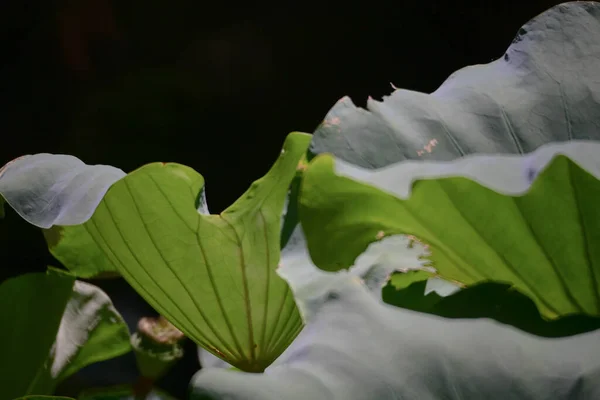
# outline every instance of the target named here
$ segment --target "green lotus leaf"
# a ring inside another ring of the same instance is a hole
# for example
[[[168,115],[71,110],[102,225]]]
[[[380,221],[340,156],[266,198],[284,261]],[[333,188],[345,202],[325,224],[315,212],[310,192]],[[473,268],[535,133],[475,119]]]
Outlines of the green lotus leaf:
[[[22,157],[6,165],[0,175],[0,192],[11,206],[27,221],[42,228],[52,254],[79,277],[100,277],[117,275],[129,270],[128,280],[157,309],[162,311],[190,337],[219,356],[245,369],[261,369],[270,363],[287,345],[301,328],[301,321],[287,286],[274,272],[279,258],[280,241],[285,243],[297,221],[296,194],[300,180],[299,163],[303,163],[310,135],[294,133],[289,135],[279,160],[266,177],[256,182],[244,196],[220,215],[209,215],[204,198],[203,178],[190,168],[177,164],[154,163],[124,177],[123,171],[107,166],[89,166],[72,156],[43,154]],[[164,285],[152,286],[161,274],[169,276]],[[174,292],[184,297],[183,304],[171,297]],[[149,292],[139,282],[150,279]],[[113,220],[113,212],[126,219]],[[288,190],[290,186],[294,201],[289,201]],[[174,281],[181,281],[182,287],[173,286]],[[131,235],[137,236],[134,240],[124,239]]]
[[[502,323],[516,327],[523,331],[539,336],[550,337],[563,337],[592,331],[600,329],[600,318],[580,315],[573,315],[550,321],[544,319],[531,299],[522,294],[511,285],[497,282],[484,282],[458,290],[442,292],[434,286],[437,278],[430,279],[426,272],[418,271],[408,271],[392,275],[388,284],[382,289],[382,299],[388,304],[407,309],[437,315],[448,318],[491,318]]]
[[[32,273],[8,279],[0,285],[0,325],[2,329],[0,335],[2,357],[0,357],[0,368],[3,372],[0,385],[0,398],[11,399],[30,394],[51,394],[55,384],[48,373],[46,365],[60,325],[62,316],[73,290],[75,278],[51,269],[46,273]]]
[[[595,245],[600,239],[600,211],[595,205],[600,193],[600,165],[597,161],[600,150],[600,142],[573,141],[568,143],[546,145],[528,155],[470,156],[450,162],[404,162],[379,170],[366,170],[324,155],[315,158],[305,173],[300,201],[301,217],[313,261],[322,269],[334,271],[348,266],[379,235],[407,234],[416,236],[431,245],[433,267],[445,279],[468,285],[483,281],[496,281],[510,283],[533,300],[545,317],[550,319],[571,314],[585,314],[596,316],[600,315],[600,249]]]
[[[204,201],[204,178],[191,168],[178,164],[153,163],[138,169],[112,185],[90,219],[84,225],[107,258],[130,284],[158,311],[197,343],[234,366],[246,371],[262,371],[288,346],[301,329],[302,322],[287,284],[276,275],[280,252],[281,219],[289,186],[296,174],[296,169],[310,141],[310,134],[291,133],[286,140],[278,160],[264,178],[255,182],[245,194],[221,214],[213,215],[198,211]]]
[[[132,350],[130,340],[130,333],[126,323],[114,306],[108,295],[96,286],[82,281],[75,281],[72,293],[63,315],[59,328],[53,350],[51,372],[58,382],[62,381],[81,369],[91,364],[122,356]]]
[[[0,324],[3,328],[0,337],[1,349],[0,368],[3,372],[0,382],[0,399],[10,399],[25,395],[50,395],[58,383],[70,375],[89,364],[119,356],[130,350],[129,333],[126,325],[106,294],[96,287],[87,283],[75,281],[75,277],[51,268],[47,273],[30,273],[6,280],[0,286]]]

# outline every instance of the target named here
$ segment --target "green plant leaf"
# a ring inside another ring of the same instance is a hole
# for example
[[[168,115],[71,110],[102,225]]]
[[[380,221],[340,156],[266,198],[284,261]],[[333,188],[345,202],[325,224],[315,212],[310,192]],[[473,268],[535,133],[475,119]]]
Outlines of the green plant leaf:
[[[396,90],[381,102],[369,98],[366,110],[356,107],[348,97],[344,97],[332,108],[316,131],[310,148],[311,154],[331,153],[340,159],[367,168],[380,168],[402,161],[415,159],[448,161],[471,153],[529,153],[545,143],[560,141],[600,139],[600,118],[596,93],[600,92],[600,68],[598,49],[600,38],[599,3],[589,1],[560,4],[531,20],[521,28],[510,46],[502,57],[490,63],[465,67],[452,74],[435,92],[428,94],[402,89]]]
[[[435,292],[426,293],[427,284],[429,278],[428,274],[421,271],[409,271],[405,273],[396,273],[391,276],[388,284],[382,289],[382,299],[388,304],[411,310],[435,314],[436,307],[445,297]]]
[[[592,331],[600,328],[600,318],[580,315],[573,315],[550,321],[545,320],[540,314],[533,301],[513,288],[512,285],[495,282],[485,282],[462,289],[447,295],[441,295],[437,292],[431,290],[431,280],[420,271],[410,271],[406,273],[397,273],[392,276],[389,283],[382,289],[382,297],[385,303],[411,310],[433,314],[448,318],[490,318],[503,323],[514,326],[524,331],[538,336],[551,337],[563,337]],[[401,288],[396,288],[400,277],[403,281]]]
[[[183,165],[156,163],[142,167],[113,184],[91,218],[84,225],[106,256],[131,285],[158,311],[194,341],[231,364],[243,370],[261,371],[285,349],[301,329],[302,323],[287,284],[275,274],[280,252],[281,219],[288,188],[310,141],[310,134],[291,133],[286,140],[281,155],[267,175],[255,182],[241,198],[219,215],[209,215],[198,211],[204,196],[204,178],[192,169]]]
[[[598,4],[591,2],[575,2],[557,5],[524,25],[503,57],[489,64],[472,66],[457,71],[436,91],[430,95],[406,90],[397,90],[382,102],[368,101],[368,111],[355,107],[347,97],[334,106],[313,136],[310,156],[326,152],[334,154],[338,159],[370,169],[385,167],[404,160],[450,160],[472,153],[528,153],[547,142],[600,138],[599,132],[596,128],[600,119],[595,98],[586,93],[599,90],[600,66],[597,55],[597,39],[600,35],[599,12]],[[364,248],[366,242],[358,237],[355,243],[347,242],[345,247],[350,254],[341,254],[343,261],[336,266],[325,267],[334,269],[350,265],[352,261]],[[563,29],[551,29],[554,25]],[[416,170],[421,164],[414,164]]]
[[[64,312],[58,332],[53,353],[51,372],[57,381],[62,381],[85,366],[117,357],[131,351],[130,334],[126,322],[113,305],[109,296],[96,286],[80,281],[75,281],[73,292]]]
[[[110,186],[126,175],[123,171],[114,167],[103,165],[87,165],[75,157],[67,155],[42,154],[22,156],[5,165],[0,171],[0,196],[26,221],[43,229],[51,253],[76,276],[84,278],[95,277],[100,274],[108,275],[115,274],[114,268],[106,259],[90,235],[81,224],[89,219]]]
[[[202,368],[191,381],[191,400],[225,399],[240,400],[362,399],[477,400],[481,399],[500,400],[511,399],[528,400],[591,399],[600,397],[600,360],[597,349],[600,331],[551,340],[534,336],[487,319],[449,319],[402,309],[384,304],[376,293],[353,274],[340,271],[324,293],[322,286],[295,292],[297,302],[314,311],[305,328],[291,346],[262,375],[230,371],[220,368]],[[390,268],[385,263],[394,263],[393,258],[377,258],[373,268]],[[378,254],[382,249],[375,242],[366,253]]]
[[[544,317],[551,319],[571,314],[600,315],[600,250],[595,244],[600,241],[600,210],[594,205],[600,194],[600,166],[597,162],[600,146],[598,142],[573,141],[568,143],[547,145],[526,156],[468,156],[452,162],[403,163],[376,171],[364,170],[323,154],[313,160],[305,174],[300,202],[302,223],[308,239],[308,246],[315,264],[326,271],[348,267],[377,234],[407,234],[416,236],[431,245],[433,266],[443,278],[468,285],[489,280],[510,283],[533,300]]]
[[[58,382],[87,365],[119,356],[130,350],[129,335],[126,324],[112,305],[107,295],[95,286],[83,282],[75,281],[75,277],[51,268],[47,273],[32,273],[9,279],[0,285],[0,326],[4,327],[0,340],[2,344],[0,364],[0,369],[4,371],[0,388],[0,397],[9,399],[17,396],[51,394]]]
[[[9,279],[0,284],[0,341],[1,345],[0,370],[3,371],[0,380],[0,399],[10,399],[29,394],[52,394],[54,383],[47,372],[47,364],[49,355],[57,334],[63,313],[72,293],[75,278],[55,270],[50,270],[46,273],[32,273]]]
[[[441,298],[449,296],[465,288],[456,283],[443,280],[433,273],[426,270],[408,270],[410,271],[394,272],[389,278],[387,287],[393,288],[398,291],[406,289],[414,284],[423,284],[423,290],[420,294],[426,296],[431,293],[437,294],[437,298]]]
[[[77,225],[73,226],[54,226],[49,229],[43,230],[43,234],[51,254],[58,260],[72,273],[78,277],[88,279],[99,279],[120,277],[120,275],[114,266],[106,256],[85,225]]]
[[[367,288],[348,277],[346,283],[338,280],[327,296],[317,290],[323,306],[315,308],[306,291],[294,292],[301,307],[313,307],[314,316],[290,348],[262,375],[207,369],[200,371],[192,381],[192,399],[303,399],[307,398],[382,399],[467,400],[492,399],[529,399],[533,400],[584,399],[600,397],[598,352],[598,332],[551,340],[538,338],[488,320],[451,320],[391,307],[376,302]],[[597,49],[599,6],[591,2],[575,2],[554,7],[522,28],[507,54],[506,64],[498,61],[488,66],[471,67],[455,74],[434,97],[400,90],[380,105],[370,101],[371,114],[356,109],[345,99],[336,106],[316,133],[311,148],[313,153],[331,152],[340,158],[363,167],[376,168],[413,158],[453,159],[469,152],[529,152],[547,142],[583,138],[597,138],[598,115],[594,97],[599,79]],[[339,191],[336,205],[350,209],[349,198],[362,206],[363,215],[381,210],[360,202],[368,196],[354,197],[355,191]],[[380,238],[380,231],[369,230],[367,241],[345,242],[345,249],[330,248],[330,259]],[[363,248],[332,269],[350,265]],[[439,137],[453,141],[453,134],[460,149],[454,149]],[[391,213],[376,221],[383,226],[395,214]],[[323,214],[321,228],[328,227],[329,215]],[[330,228],[326,240],[339,238]],[[357,230],[347,234],[346,239],[363,233]],[[318,195],[331,196],[332,190],[325,190]],[[407,99],[392,108],[393,100]],[[371,132],[379,130],[379,138]],[[301,206],[300,219],[304,218]]]
[[[402,235],[396,235],[383,238],[371,244],[365,252],[359,256],[348,272],[362,280],[365,284],[376,296],[380,293],[384,302],[395,306],[450,318],[492,318],[538,336],[553,337],[567,336],[591,331],[600,328],[600,318],[593,318],[579,315],[565,317],[555,321],[547,321],[542,318],[533,301],[517,291],[509,285],[496,282],[487,282],[464,288],[436,277],[425,265],[423,258],[429,254],[421,243],[410,242],[410,238]],[[322,299],[338,280],[345,279],[345,274],[324,271],[320,270],[311,262],[300,227],[297,227],[283,251],[278,274],[288,282],[296,297],[305,298]],[[222,362],[211,360],[210,354],[202,353],[200,360],[203,367],[223,367]],[[315,311],[305,306],[314,304],[314,299],[309,302],[300,302],[299,306],[305,321],[309,321]],[[387,279],[392,271],[404,271],[394,273]],[[387,285],[380,290],[381,286],[387,281]]]

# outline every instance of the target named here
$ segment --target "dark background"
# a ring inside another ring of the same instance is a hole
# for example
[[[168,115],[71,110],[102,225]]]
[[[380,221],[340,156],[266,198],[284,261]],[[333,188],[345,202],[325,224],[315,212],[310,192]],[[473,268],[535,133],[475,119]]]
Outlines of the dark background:
[[[502,56],[519,28],[531,18],[561,1],[544,0],[472,1],[435,0],[318,2],[280,1],[274,5],[190,0],[167,1],[149,0],[4,0],[0,6],[1,51],[0,78],[0,166],[19,155],[43,152],[73,154],[89,164],[109,164],[130,171],[146,163],[156,161],[175,161],[192,167],[206,177],[208,206],[213,214],[221,211],[242,194],[252,181],[262,176],[276,159],[286,134],[292,131],[312,132],[340,96],[349,95],[357,105],[364,106],[368,96],[378,99],[392,91],[392,86],[425,92],[434,91],[452,72],[467,65],[487,63]],[[7,218],[0,224],[1,278],[33,270],[43,270],[47,264],[58,265],[48,254],[41,234],[7,209]],[[139,314],[152,312],[123,282],[113,281],[102,284],[132,325]],[[192,345],[187,358],[162,385],[183,397],[189,376],[198,368]]]

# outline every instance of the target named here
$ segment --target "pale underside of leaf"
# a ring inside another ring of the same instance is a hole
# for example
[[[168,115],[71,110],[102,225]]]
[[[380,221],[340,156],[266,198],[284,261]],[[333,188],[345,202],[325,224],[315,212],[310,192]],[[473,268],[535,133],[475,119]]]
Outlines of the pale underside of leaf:
[[[325,300],[331,289],[338,281],[347,279],[346,271],[331,272],[321,270],[313,264],[306,246],[304,234],[299,224],[291,235],[286,247],[282,251],[281,261],[277,272],[290,286],[296,299],[303,299],[297,303],[305,323],[309,322],[312,316]],[[356,260],[354,264],[347,272],[363,282],[375,295],[380,297],[381,289],[393,272],[398,271],[429,271],[427,265],[429,261],[425,258],[430,254],[422,245],[413,243],[411,239],[403,235],[396,235],[387,237],[381,237],[367,248]]]
[[[115,167],[103,165],[87,165],[74,156],[42,153],[38,154],[22,156],[5,165],[0,171],[0,194],[9,205],[26,221],[36,226],[47,229],[55,225],[78,225],[88,220],[110,186],[116,181],[125,176],[123,171]]]
[[[262,374],[250,374],[215,368],[203,369],[192,378],[192,399],[298,400],[305,399],[365,399],[474,400],[485,399],[496,400],[515,399],[524,400],[589,399],[600,396],[600,386],[597,382],[600,367],[597,349],[600,331],[553,340],[533,336],[488,320],[452,320],[409,311],[383,304],[363,285],[352,276],[346,274],[346,279],[337,282],[298,338],[282,356]]]
[[[347,162],[369,169],[376,169],[406,160],[451,160],[472,153],[507,153],[526,154],[547,143],[575,140],[600,140],[600,117],[598,95],[600,88],[600,16],[598,2],[582,1],[558,5],[533,19],[522,27],[503,56],[490,63],[466,67],[455,72],[435,91],[429,94],[399,88],[381,102],[368,98],[367,110],[356,107],[348,97],[342,98],[329,112],[315,132],[310,149],[312,154],[330,153]]]

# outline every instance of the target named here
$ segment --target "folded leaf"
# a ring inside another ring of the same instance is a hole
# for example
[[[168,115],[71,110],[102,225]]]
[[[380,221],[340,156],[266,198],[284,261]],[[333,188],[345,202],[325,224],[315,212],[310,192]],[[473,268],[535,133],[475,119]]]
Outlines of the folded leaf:
[[[483,399],[496,400],[514,399],[523,400],[593,399],[600,397],[600,360],[597,349],[600,331],[552,340],[536,337],[488,320],[448,319],[410,311],[384,304],[363,284],[350,274],[345,274],[345,279],[338,280],[323,299],[305,328],[286,352],[262,374],[251,374],[210,368],[199,371],[191,381],[191,400],[225,399],[240,400],[362,399],[477,400]],[[296,298],[300,302],[313,299],[309,292],[305,298]]]
[[[296,169],[303,158],[310,139],[309,134],[290,134],[278,161],[266,177],[256,182],[244,196],[219,216],[209,215],[204,198],[203,178],[190,168],[176,164],[153,163],[124,177],[122,171],[107,166],[87,166],[75,157],[43,154],[20,158],[5,166],[0,177],[0,193],[30,223],[47,229],[45,236],[52,254],[79,277],[94,277],[126,273],[128,281],[156,308],[160,310],[192,338],[214,353],[243,369],[262,369],[280,354],[301,328],[301,321],[287,285],[274,274],[279,255],[279,240],[285,242],[297,220],[295,201],[284,209],[288,188],[292,182],[292,192],[298,191],[299,179]],[[82,191],[76,184],[81,182],[87,184]]]
[[[29,223],[42,228],[49,228],[55,225],[78,225],[89,219],[106,192],[113,183],[125,176],[124,172],[114,167],[102,165],[89,166],[85,164],[76,157],[65,155],[40,154],[22,156],[5,165],[0,171],[0,193],[8,204],[23,218]]]
[[[76,280],[73,291],[62,318],[54,346],[51,353],[51,372],[57,381],[62,381],[85,366],[117,357],[131,351],[130,334],[127,325],[122,317],[113,305],[109,296],[96,286]]]
[[[450,160],[472,153],[528,153],[549,142],[589,139],[600,139],[600,115],[597,95],[600,91],[600,3],[589,1],[579,1],[557,5],[533,19],[522,27],[503,56],[488,64],[470,66],[454,72],[435,92],[428,94],[402,89],[396,90],[381,102],[369,99],[366,110],[355,107],[349,98],[344,97],[331,109],[315,133],[310,149],[312,154],[331,153],[342,160],[366,168],[379,168],[405,160]]]
[[[241,198],[219,215],[208,215],[203,208],[204,180],[196,171],[183,165],[156,163],[142,167],[113,184],[91,218],[84,225],[107,258],[144,299],[194,341],[229,363],[243,370],[262,371],[286,348],[303,326],[288,285],[275,274],[280,252],[281,220],[288,188],[310,140],[310,135],[294,133],[288,136],[280,156],[266,176],[255,182]]]
[[[345,284],[338,280],[325,294],[319,289],[317,297],[325,302],[311,303],[306,291],[296,293],[299,306],[313,309],[308,325],[287,351],[262,375],[208,369],[200,371],[192,381],[192,399],[376,399],[463,400],[496,399],[543,400],[600,398],[600,366],[597,347],[600,337],[598,331],[559,339],[538,338],[488,320],[451,320],[382,305],[365,286],[353,281],[347,273]],[[382,103],[368,101],[371,113],[356,109],[346,98],[337,104],[316,132],[311,148],[312,154],[332,153],[340,159],[367,168],[377,168],[413,158],[449,160],[474,152],[499,153],[529,153],[547,142],[577,139],[597,139],[600,119],[595,93],[599,92],[600,72],[598,49],[600,5],[593,2],[572,2],[555,7],[525,25],[503,58],[488,65],[471,67],[458,71],[433,95],[398,90]],[[325,210],[306,232],[310,241],[319,227],[325,231],[323,247],[335,243],[328,257],[322,252],[318,256],[332,269],[347,268],[368,244],[394,232],[382,231],[395,215],[397,201],[364,203],[373,193],[351,190],[334,191],[324,185],[310,194],[336,205]],[[358,226],[351,230],[353,212],[358,218],[374,213],[372,222],[382,229],[364,231]],[[336,221],[345,227],[340,231],[329,225],[331,215],[345,216]],[[476,244],[468,242],[460,247],[477,248]],[[338,264],[332,263],[335,256],[344,259]],[[304,211],[301,206],[300,217],[304,225]]]
[[[308,246],[315,264],[326,271],[346,268],[372,242],[377,233],[414,235],[431,245],[433,266],[443,278],[468,285],[489,280],[510,283],[533,300],[544,317],[551,319],[571,314],[600,315],[600,249],[596,245],[600,240],[600,211],[596,206],[596,199],[600,197],[600,166],[597,156],[600,152],[600,142],[573,142],[547,145],[526,156],[469,156],[450,162],[405,162],[379,170],[367,170],[344,163],[327,155],[322,155],[313,160],[305,174],[300,202],[302,223],[308,239]]]
[[[306,246],[304,235],[300,225],[295,224],[282,251],[277,273],[281,277],[288,283],[295,297],[305,299],[297,305],[305,323],[309,322],[328,294],[330,289],[340,280],[346,279],[346,273],[335,273],[323,271],[317,268],[312,262]],[[392,272],[398,270],[427,270],[423,265],[427,262],[421,258],[428,253],[423,246],[415,245],[407,252],[407,247],[410,239],[401,235],[381,240],[371,245],[368,250],[358,259],[348,273],[364,282],[373,292],[376,296],[380,296],[381,288],[385,283]],[[217,358],[211,354],[200,348],[198,352],[199,361],[203,368],[230,368],[231,365]],[[290,314],[281,317],[280,321],[285,321],[290,318]],[[279,329],[284,329],[287,324],[283,322]]]
[[[282,251],[281,259],[277,273],[290,285],[295,297],[303,299],[298,306],[305,322],[309,321],[314,313],[314,309],[319,307],[331,289],[339,281],[347,278],[345,273],[337,273],[320,270],[313,264],[307,248],[304,234],[299,224],[292,233],[286,246]],[[430,253],[421,245],[415,243],[408,249],[411,239],[399,234],[392,237],[380,238],[375,242],[360,256],[356,260],[353,266],[348,270],[348,274],[361,280],[377,296],[381,296],[381,289],[393,272],[398,270],[407,271],[427,271],[427,261],[423,258]]]
[[[380,302],[376,288],[358,277],[363,271],[386,271],[398,268],[398,260],[392,255],[402,249],[390,245],[402,237],[393,237],[373,243],[352,269],[335,273],[320,271],[322,278],[312,278],[310,269],[301,263],[301,233],[297,230],[290,240],[296,250],[296,262],[280,269],[279,273],[289,281],[301,309],[313,310],[305,329],[280,358],[261,375],[227,371],[221,368],[205,368],[195,375],[191,384],[191,400],[223,399],[328,399],[332,398],[357,399],[452,399],[461,400],[496,399],[545,400],[594,398],[600,394],[600,365],[594,345],[600,338],[600,331],[551,341],[529,335],[488,320],[452,320],[390,307]],[[426,270],[417,268],[415,274],[427,279]],[[457,293],[467,293],[469,288]]]
[[[108,262],[86,229],[79,225],[89,219],[110,186],[125,175],[123,171],[114,167],[103,165],[87,165],[75,157],[67,155],[56,155],[44,153],[20,157],[4,166],[0,171],[0,209],[3,210],[2,198],[22,217],[30,223],[43,229],[51,253],[76,276],[84,278],[94,277],[100,274],[115,273],[114,267]],[[63,227],[70,226],[68,230]]]
[[[5,371],[0,386],[0,398],[10,399],[18,396],[51,394],[58,382],[87,365],[119,356],[130,350],[128,330],[122,318],[112,305],[108,296],[95,286],[74,280],[73,276],[52,269],[45,273],[32,273],[9,279],[0,285],[0,326],[4,327],[0,341],[2,345],[2,356],[0,360],[0,370]]]

